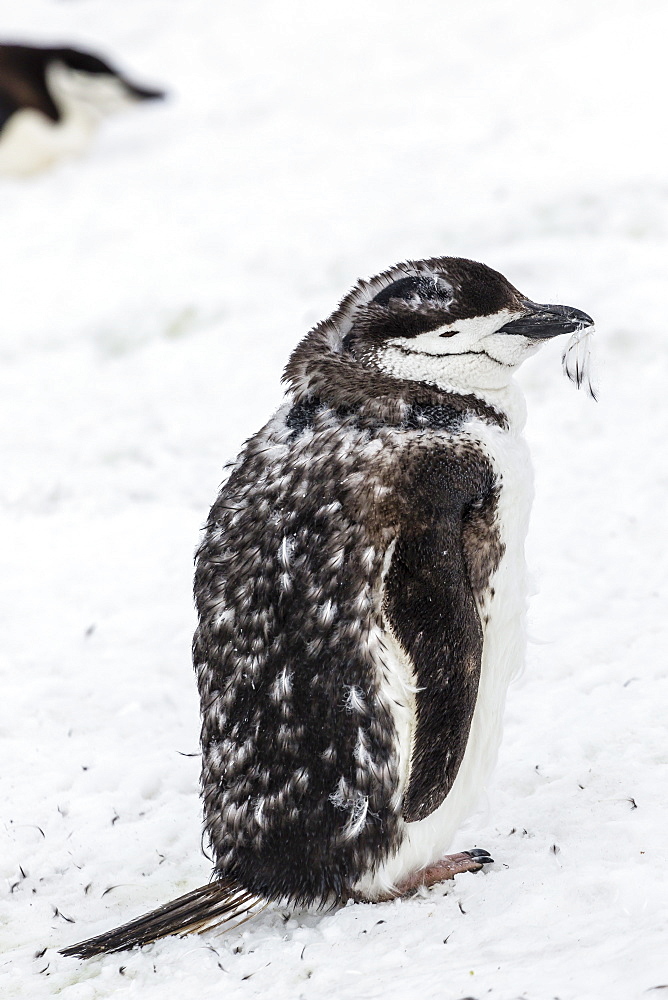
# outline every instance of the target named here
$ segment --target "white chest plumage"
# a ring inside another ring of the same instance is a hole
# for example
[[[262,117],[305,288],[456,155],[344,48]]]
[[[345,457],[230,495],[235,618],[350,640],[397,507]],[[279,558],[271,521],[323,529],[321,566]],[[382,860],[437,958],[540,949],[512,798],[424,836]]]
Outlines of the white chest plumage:
[[[60,121],[54,121],[33,107],[24,107],[14,113],[0,133],[0,174],[8,176],[27,176],[44,170],[59,160],[80,155],[87,149],[103,118],[136,103],[118,78],[111,73],[95,75],[75,72],[60,62],[53,62],[46,68],[46,85],[60,113]]]
[[[54,124],[42,113],[31,108],[16,111],[0,134],[0,174],[11,176],[22,176],[39,172],[62,158],[80,154],[88,145],[97,123],[88,116],[72,112],[64,116],[60,122]]]
[[[465,754],[453,786],[441,805],[424,820],[403,824],[403,840],[398,850],[375,873],[366,875],[357,887],[368,898],[385,896],[410,873],[435,862],[444,855],[459,825],[473,811],[494,765],[501,739],[504,704],[508,685],[523,665],[525,641],[526,582],[524,546],[533,491],[533,484],[529,452],[521,433],[524,420],[524,400],[516,386],[510,385],[503,390],[503,399],[488,400],[503,408],[510,418],[510,428],[506,430],[472,416],[462,431],[481,446],[494,469],[499,489],[496,526],[504,547],[504,554],[479,604],[484,640],[478,695]],[[416,726],[413,670],[409,659],[389,630],[380,638],[385,652],[381,683],[393,712],[400,748],[401,793],[408,783],[412,743]]]

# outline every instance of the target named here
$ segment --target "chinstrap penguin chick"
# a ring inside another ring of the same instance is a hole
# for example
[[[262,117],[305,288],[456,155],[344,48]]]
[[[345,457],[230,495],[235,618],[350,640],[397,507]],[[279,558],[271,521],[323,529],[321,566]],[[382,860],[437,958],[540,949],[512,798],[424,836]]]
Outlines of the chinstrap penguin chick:
[[[61,158],[81,153],[88,145],[97,126],[104,117],[142,101],[160,99],[165,96],[163,91],[137,85],[97,55],[73,47],[43,47],[0,43],[0,174],[20,176],[38,172]]]
[[[246,442],[212,508],[197,557],[195,595],[200,622],[192,645],[201,701],[202,788],[205,832],[214,856],[213,882],[134,922],[64,951],[85,957],[232,920],[268,901],[314,906],[388,898],[480,866],[490,858],[481,850],[444,857],[452,835],[474,806],[497,755],[506,687],[523,662],[525,613],[524,542],[532,490],[529,457],[522,436],[525,403],[512,375],[522,362],[553,336],[593,330],[593,320],[575,308],[533,303],[496,271],[474,261],[446,257],[400,264],[351,290],[331,317],[315,327],[295,349],[285,370],[286,400],[264,428]]]

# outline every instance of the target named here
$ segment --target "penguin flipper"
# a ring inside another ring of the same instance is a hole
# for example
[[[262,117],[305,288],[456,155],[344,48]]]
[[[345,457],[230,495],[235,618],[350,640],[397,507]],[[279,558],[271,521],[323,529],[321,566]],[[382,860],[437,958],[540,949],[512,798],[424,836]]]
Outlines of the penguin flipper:
[[[89,958],[100,954],[117,952],[144,945],[166,936],[174,934],[184,935],[193,932],[201,933],[218,925],[234,921],[232,927],[241,922],[240,918],[247,919],[266,905],[257,895],[249,892],[232,879],[218,879],[108,932],[80,942],[61,950],[60,954],[70,957]]]
[[[0,83],[0,132],[11,117],[20,107],[14,98],[9,94],[3,91]]]
[[[48,89],[46,75],[45,54],[48,50],[29,46],[9,45],[0,45],[0,87],[5,116],[9,117],[11,113],[22,108],[31,108],[44,114],[51,122],[56,123],[61,120],[61,114]]]
[[[406,528],[397,540],[385,580],[384,609],[386,620],[405,654],[416,684],[416,728],[413,742],[409,778],[404,796],[402,814],[405,821],[412,822],[424,819],[442,803],[454,782],[465,752],[478,691],[483,643],[482,627],[472,590],[463,549],[461,518],[442,516],[432,527]]]

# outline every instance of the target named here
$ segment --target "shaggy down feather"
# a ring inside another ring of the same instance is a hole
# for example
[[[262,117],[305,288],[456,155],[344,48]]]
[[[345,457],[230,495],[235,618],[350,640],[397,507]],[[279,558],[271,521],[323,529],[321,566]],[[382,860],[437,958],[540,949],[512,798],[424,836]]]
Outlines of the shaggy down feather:
[[[356,286],[330,318],[315,327],[296,348],[285,370],[287,400],[270,421],[244,445],[210,513],[196,560],[195,595],[199,621],[192,648],[200,696],[204,827],[214,855],[214,882],[111,933],[66,950],[81,956],[143,943],[157,936],[239,919],[263,901],[322,906],[352,899],[383,899],[414,883],[416,872],[441,858],[461,820],[472,810],[497,755],[506,688],[523,662],[525,591],[523,548],[532,493],[530,463],[522,435],[525,405],[511,374],[547,338],[568,332],[582,341],[591,320],[570,307],[537,305],[524,297],[503,276],[481,264],[450,257],[402,264]]]

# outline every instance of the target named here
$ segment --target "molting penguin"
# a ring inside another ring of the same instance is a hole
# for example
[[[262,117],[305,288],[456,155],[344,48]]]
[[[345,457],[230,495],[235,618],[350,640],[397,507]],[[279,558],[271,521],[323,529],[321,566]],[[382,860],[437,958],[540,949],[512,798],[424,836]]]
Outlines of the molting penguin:
[[[381,901],[490,861],[483,850],[443,856],[454,833],[474,805],[496,758],[506,688],[523,659],[525,596],[523,548],[532,490],[529,457],[521,436],[525,405],[512,373],[554,335],[569,334],[580,352],[594,321],[579,309],[533,303],[493,269],[455,257],[403,263],[353,288],[330,318],[316,326],[296,348],[286,368],[287,400],[265,427],[246,442],[211,512],[197,557],[195,593],[199,619],[193,650],[202,708],[202,783],[205,829],[215,860],[213,881],[205,886],[117,930],[64,950],[84,957],[235,919],[267,901],[319,906],[354,900]],[[577,381],[587,374],[580,364],[569,371]]]
[[[80,153],[87,147],[95,129],[103,117],[142,101],[164,98],[164,91],[137,86],[101,58],[79,49],[0,44],[0,174],[21,175],[33,173],[46,168],[62,157]]]

